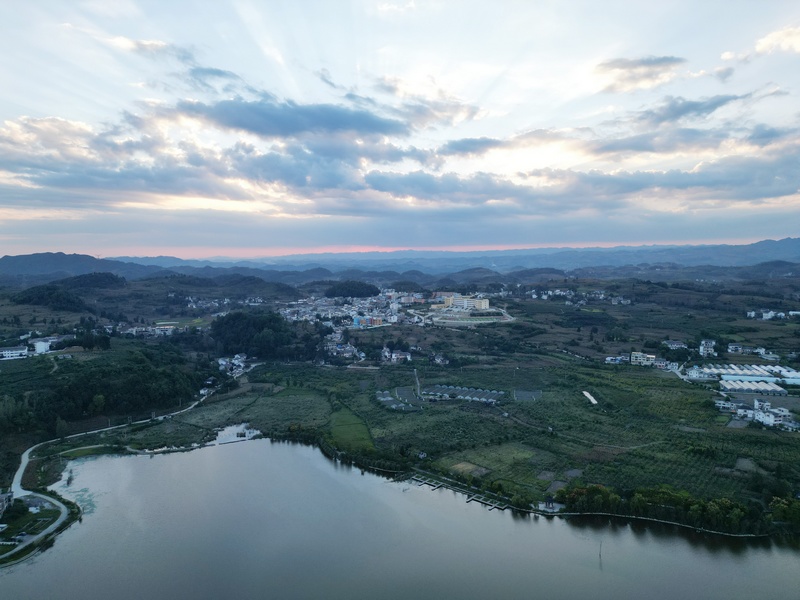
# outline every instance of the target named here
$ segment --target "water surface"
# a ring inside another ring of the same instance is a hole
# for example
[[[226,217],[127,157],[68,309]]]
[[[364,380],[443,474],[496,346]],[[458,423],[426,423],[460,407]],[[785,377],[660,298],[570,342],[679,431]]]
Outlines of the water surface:
[[[258,440],[201,449],[190,453],[151,456],[101,457],[72,462],[73,483],[56,485],[59,492],[78,501],[87,510],[83,520],[58,537],[53,548],[25,563],[0,571],[0,599],[44,599],[305,598],[344,599],[377,597],[385,600],[419,598],[646,598],[654,600],[680,598],[797,598],[800,590],[800,552],[769,542],[754,544],[714,540],[621,524],[616,525],[514,517],[511,512],[490,511],[451,491],[393,482],[330,462],[315,448]]]

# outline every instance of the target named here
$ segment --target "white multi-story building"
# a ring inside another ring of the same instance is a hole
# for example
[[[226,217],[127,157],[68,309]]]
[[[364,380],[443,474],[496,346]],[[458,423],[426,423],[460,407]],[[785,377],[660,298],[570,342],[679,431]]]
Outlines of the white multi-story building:
[[[704,357],[715,356],[717,353],[713,350],[716,344],[715,340],[704,339],[700,341],[699,350],[700,355]]]
[[[645,366],[652,366],[656,359],[655,355],[638,352],[632,352],[630,356],[630,361],[632,365]]]
[[[467,310],[475,309],[480,310],[485,310],[489,309],[489,300],[484,298],[455,296],[444,298],[444,308],[459,308]]]
[[[20,346],[18,347],[14,347],[0,348],[0,358],[4,359],[23,358],[28,356],[28,351],[27,346]]]

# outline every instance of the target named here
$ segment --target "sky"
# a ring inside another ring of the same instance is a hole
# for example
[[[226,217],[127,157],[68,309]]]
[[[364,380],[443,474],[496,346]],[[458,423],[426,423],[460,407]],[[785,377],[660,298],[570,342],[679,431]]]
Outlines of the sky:
[[[0,33],[0,256],[59,250],[100,256],[261,257],[299,253],[409,249],[484,249],[752,242],[800,235],[800,2],[725,0],[652,2],[411,0],[279,1],[5,0]]]

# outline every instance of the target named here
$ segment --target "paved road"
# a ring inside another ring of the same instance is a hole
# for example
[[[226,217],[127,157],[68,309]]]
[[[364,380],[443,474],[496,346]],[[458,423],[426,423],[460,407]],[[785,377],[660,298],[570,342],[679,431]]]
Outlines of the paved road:
[[[62,525],[69,515],[69,510],[64,504],[54,498],[22,488],[22,479],[29,462],[32,451],[41,446],[58,441],[60,439],[52,439],[35,445],[27,449],[22,455],[20,465],[14,476],[11,489],[15,499],[27,496],[35,496],[43,499],[57,506],[61,513],[58,519],[41,533],[29,536],[13,550],[2,556],[8,557],[55,531],[58,527]],[[118,429],[132,425],[148,422],[152,419],[145,419],[128,424],[123,424],[80,433],[67,436],[63,439],[74,439],[84,436]],[[185,408],[156,418],[155,420],[160,420],[187,412],[193,409],[214,393],[214,391],[199,400],[195,401]],[[248,370],[240,374],[247,373],[260,363],[252,364]]]

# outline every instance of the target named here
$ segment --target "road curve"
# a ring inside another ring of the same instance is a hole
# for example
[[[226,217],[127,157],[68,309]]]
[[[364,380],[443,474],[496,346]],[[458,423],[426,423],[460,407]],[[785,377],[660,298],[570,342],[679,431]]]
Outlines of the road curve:
[[[61,513],[58,519],[43,531],[38,534],[28,537],[11,551],[3,555],[4,558],[13,555],[28,546],[44,538],[57,530],[69,516],[69,509],[60,501],[52,497],[22,488],[22,479],[29,462],[32,451],[43,445],[59,441],[59,438],[38,443],[30,447],[22,454],[20,465],[15,474],[12,483],[11,490],[15,499],[27,496],[35,496],[53,504],[57,506]],[[150,421],[153,419],[144,419],[135,422],[88,431],[66,436],[62,439],[73,439],[89,435],[117,429]],[[172,413],[156,417],[158,421],[190,411],[200,404],[215,392],[211,393],[193,402],[188,406]],[[258,363],[250,366],[244,373],[250,372]]]

